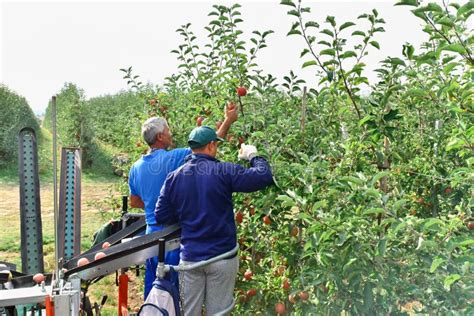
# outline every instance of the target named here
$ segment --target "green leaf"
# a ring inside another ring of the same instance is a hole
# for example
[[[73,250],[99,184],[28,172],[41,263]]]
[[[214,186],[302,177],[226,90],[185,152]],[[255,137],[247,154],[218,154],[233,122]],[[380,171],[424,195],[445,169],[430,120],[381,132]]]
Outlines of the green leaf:
[[[466,53],[465,49],[462,45],[458,43],[453,43],[455,44],[450,44],[442,47],[441,50],[448,51],[456,52],[462,54]]]
[[[373,116],[369,115],[366,116],[362,119],[359,121],[359,126],[361,126],[365,124],[367,122],[373,119]]]
[[[288,196],[286,195],[280,195],[275,199],[282,201],[281,206],[284,207],[290,207],[295,205],[296,204],[294,200]]]
[[[385,114],[383,118],[384,121],[387,122],[397,119],[400,117],[398,113],[399,113],[399,110],[397,109],[392,109],[388,112],[390,113]]]
[[[453,63],[448,63],[443,69],[443,73],[448,74],[456,67],[459,65],[457,62],[451,62]]]
[[[340,181],[345,182],[356,184],[356,185],[361,186],[365,183],[364,182],[362,179],[352,176],[344,176],[340,178]]]
[[[378,49],[380,49],[380,46],[378,42],[376,41],[370,41],[370,44],[374,47]]]
[[[288,0],[283,0],[279,3],[282,5],[286,5],[294,7],[296,7],[296,5],[292,2],[294,1]]]
[[[347,51],[345,52],[341,55],[339,56],[343,59],[353,57],[357,57],[357,54],[353,51]]]
[[[467,239],[463,241],[458,243],[459,246],[469,246],[474,244],[474,239]]]
[[[393,230],[393,234],[395,234],[399,232],[401,230],[407,226],[408,225],[404,222],[400,222]]]
[[[430,218],[432,219],[429,219],[424,223],[423,228],[424,230],[428,230],[431,227],[435,225],[442,225],[443,223],[440,219],[434,218]]]
[[[319,41],[318,44],[324,45],[330,47],[332,46],[329,42],[325,41]]]
[[[452,284],[461,279],[461,276],[458,274],[454,274],[447,276],[444,281],[444,286],[446,290],[450,290]]]
[[[465,145],[465,140],[460,138],[452,138],[454,139],[450,140],[446,146],[446,151],[448,152],[455,149],[458,149]]]
[[[382,208],[371,208],[369,209],[368,209],[364,211],[363,212],[364,215],[381,214],[384,214],[385,210]]]
[[[400,65],[401,66],[406,66],[405,62],[401,59],[396,57],[389,57],[389,59],[388,60],[384,60],[385,63],[385,61],[387,62],[394,66]]]
[[[392,208],[396,211],[400,210],[406,203],[408,201],[405,199],[401,199],[397,201],[393,204]]]
[[[380,200],[381,196],[380,192],[377,190],[373,188],[370,188],[365,191],[365,195],[368,196],[372,197],[378,200]]]
[[[438,24],[439,24],[450,27],[454,26],[454,22],[449,18],[447,17],[443,17],[435,22]]]
[[[373,287],[371,283],[369,282],[368,281],[365,285],[364,290],[364,309],[366,314],[368,315],[373,314],[372,312],[374,300],[373,295],[373,290],[372,292]]]
[[[333,27],[336,25],[335,18],[334,16],[327,16],[326,18],[326,22],[330,23]]]
[[[309,21],[305,23],[305,28],[313,27],[318,28],[319,28],[319,24],[317,22],[311,21]]]
[[[341,31],[347,28],[355,25],[355,23],[351,22],[347,22],[343,23],[339,28],[339,31]]]
[[[385,255],[387,241],[385,237],[378,242],[377,250],[377,254],[382,257]]]
[[[367,35],[362,31],[354,31],[352,34],[352,36],[361,36],[365,37]]]
[[[330,30],[329,29],[325,29],[320,32],[321,33],[328,35],[332,37],[334,37],[334,33]]]
[[[425,96],[427,91],[423,89],[419,88],[414,88],[416,89],[410,89],[405,93],[409,96],[417,97],[421,97]]]
[[[437,4],[433,2],[429,3],[428,4],[428,5],[421,8],[422,9],[425,11],[430,12],[443,12],[442,7]]]
[[[377,174],[372,178],[370,182],[370,186],[374,186],[376,183],[378,181],[384,177],[388,176],[391,173],[387,171],[385,171],[377,173]]]
[[[412,6],[418,6],[418,1],[416,0],[402,0],[398,2],[394,5],[397,6],[405,5]]]
[[[472,1],[468,1],[465,5],[461,6],[457,11],[457,17],[461,17],[461,16],[466,14],[467,13],[472,14],[472,10],[474,10],[474,2]]]
[[[430,269],[430,273],[434,273],[441,264],[445,262],[445,260],[441,258],[437,257],[439,258],[434,259],[431,265]]]
[[[309,49],[305,49],[301,52],[300,57],[300,58],[307,54],[309,51]]]
[[[327,204],[327,200],[323,200],[319,201],[313,204],[312,211],[315,212],[320,209],[326,208],[328,203]]]
[[[317,62],[315,60],[311,60],[306,62],[302,65],[302,68],[305,68],[309,66],[317,65]]]
[[[320,55],[324,55],[335,56],[335,50],[333,49],[325,49],[320,51]]]
[[[302,35],[302,34],[299,30],[295,29],[290,30],[287,34],[287,36],[294,35]]]
[[[286,13],[289,15],[293,15],[297,17],[300,17],[300,13],[296,10],[291,10]]]

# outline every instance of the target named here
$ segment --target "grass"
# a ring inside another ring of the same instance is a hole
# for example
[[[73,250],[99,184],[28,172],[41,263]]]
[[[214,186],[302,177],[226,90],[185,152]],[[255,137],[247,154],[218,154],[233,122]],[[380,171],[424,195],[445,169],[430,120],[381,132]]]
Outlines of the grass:
[[[99,150],[94,156],[92,169],[82,171],[81,200],[81,247],[83,251],[89,249],[92,243],[92,237],[95,231],[111,218],[116,218],[119,213],[117,205],[121,199],[117,188],[121,180],[112,173],[111,159],[116,150],[112,147],[98,142]],[[18,173],[18,162],[14,161],[0,166],[0,190],[2,197],[0,204],[0,261],[7,261],[17,265],[17,269],[21,271],[20,233],[19,196]],[[51,272],[54,267],[53,185],[52,158],[52,138],[50,132],[42,128],[38,143],[40,190],[43,236],[43,248],[45,267],[45,272]],[[115,275],[111,275],[104,278],[89,288],[89,295],[92,303],[101,301],[103,295],[108,295],[108,300],[102,311],[102,315],[116,315],[117,293],[118,289],[115,285]],[[142,302],[143,292],[143,276],[136,278],[133,270],[128,272],[132,281],[129,285],[130,300],[129,304],[132,310],[136,310]]]

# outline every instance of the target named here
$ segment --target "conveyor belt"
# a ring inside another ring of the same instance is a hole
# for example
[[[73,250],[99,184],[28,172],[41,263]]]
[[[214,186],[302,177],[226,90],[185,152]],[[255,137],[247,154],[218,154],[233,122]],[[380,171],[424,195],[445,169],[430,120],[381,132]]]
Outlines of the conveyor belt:
[[[180,226],[174,225],[154,233],[134,238],[129,241],[118,244],[107,249],[99,249],[95,251],[85,253],[72,259],[64,264],[64,268],[66,268],[65,277],[67,279],[74,274],[77,274],[80,279],[85,280],[90,280],[105,275],[109,274],[119,269],[141,264],[147,259],[158,255],[159,250],[158,241],[161,237],[166,240],[165,251],[170,251],[178,248],[180,243]],[[81,258],[87,258],[90,263],[81,267],[77,267],[77,261]],[[99,260],[94,260],[94,255],[99,252],[103,252],[107,255]]]
[[[108,242],[112,245],[118,244],[125,238],[129,238],[145,232],[146,226],[145,217],[139,219],[135,222],[119,231],[106,239],[101,243],[94,246],[80,255],[72,259],[73,260],[82,257],[87,254],[91,253],[95,253],[102,250],[102,245],[104,242]]]

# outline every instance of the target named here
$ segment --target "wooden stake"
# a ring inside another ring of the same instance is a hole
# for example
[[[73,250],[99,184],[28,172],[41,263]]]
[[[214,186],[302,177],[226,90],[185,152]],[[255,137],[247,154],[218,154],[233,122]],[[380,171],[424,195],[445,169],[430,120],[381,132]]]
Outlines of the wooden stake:
[[[301,132],[303,135],[303,141],[304,139],[305,122],[306,118],[307,94],[307,89],[306,85],[303,89],[303,93],[301,109]]]

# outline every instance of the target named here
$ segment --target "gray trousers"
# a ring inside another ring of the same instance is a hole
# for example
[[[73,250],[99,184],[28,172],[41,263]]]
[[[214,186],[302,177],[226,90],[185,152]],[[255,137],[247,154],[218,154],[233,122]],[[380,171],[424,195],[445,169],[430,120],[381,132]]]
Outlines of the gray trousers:
[[[206,315],[215,315],[220,314],[233,303],[233,293],[239,266],[239,256],[233,258],[224,260],[220,260],[202,267],[186,271],[179,273],[184,273],[184,312],[185,316],[201,316],[203,302],[205,305]],[[191,262],[181,262],[185,265]]]

